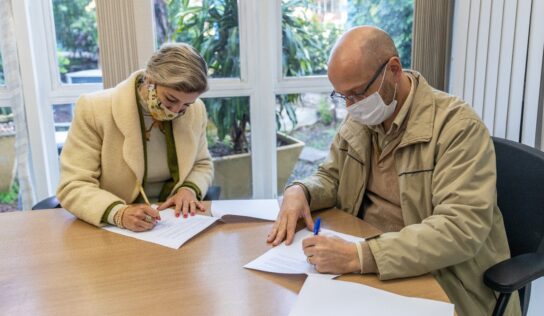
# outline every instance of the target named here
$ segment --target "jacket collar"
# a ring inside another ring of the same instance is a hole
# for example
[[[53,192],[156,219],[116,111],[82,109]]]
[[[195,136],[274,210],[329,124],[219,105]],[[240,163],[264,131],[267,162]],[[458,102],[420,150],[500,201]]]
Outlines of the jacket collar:
[[[112,109],[113,119],[119,130],[124,135],[123,150],[123,158],[138,180],[143,181],[145,169],[144,150],[143,144],[144,136],[141,131],[140,118],[137,110],[136,87],[136,78],[145,71],[141,70],[132,74],[124,81],[120,83],[113,89],[112,96]],[[188,154],[186,148],[197,148],[197,143],[193,136],[192,125],[191,123],[198,120],[195,111],[196,109],[191,106],[186,111],[184,115],[172,121],[173,132],[179,171],[179,175],[188,174],[193,165],[181,162],[181,157]],[[199,99],[197,102],[202,103]]]
[[[132,74],[124,81],[120,83],[113,89],[112,98],[112,109],[113,119],[118,129],[123,135],[125,139],[123,143],[123,158],[127,164],[134,173],[139,181],[143,180],[145,167],[143,142],[138,112],[136,108],[137,104],[135,87],[136,85],[136,78],[144,72],[141,70]]]
[[[399,145],[399,148],[413,144],[423,142],[429,142],[432,138],[435,114],[435,104],[433,88],[426,81],[421,74],[415,71],[408,70],[418,82],[417,88],[412,103],[411,113],[409,115],[406,129]]]

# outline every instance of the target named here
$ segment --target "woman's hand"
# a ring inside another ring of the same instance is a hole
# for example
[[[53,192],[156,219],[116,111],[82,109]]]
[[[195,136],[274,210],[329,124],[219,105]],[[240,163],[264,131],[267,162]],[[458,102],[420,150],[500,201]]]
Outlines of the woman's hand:
[[[197,210],[201,212],[205,212],[205,208],[202,203],[197,200],[195,192],[191,188],[181,187],[177,193],[169,198],[157,208],[159,211],[163,210],[169,207],[174,206],[175,212],[175,216],[179,217],[182,212],[185,219],[189,213],[194,216]]]
[[[132,204],[125,209],[121,219],[123,227],[132,231],[138,232],[151,230],[156,224],[160,217],[159,211],[146,204]]]

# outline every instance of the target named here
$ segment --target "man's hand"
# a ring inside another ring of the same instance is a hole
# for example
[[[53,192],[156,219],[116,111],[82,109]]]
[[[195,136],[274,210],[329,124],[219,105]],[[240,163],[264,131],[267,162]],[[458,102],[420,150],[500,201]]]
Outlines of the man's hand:
[[[156,224],[160,217],[159,211],[146,204],[133,204],[128,206],[124,213],[122,217],[122,225],[127,229],[137,232],[151,230]]]
[[[185,187],[181,187],[177,193],[169,198],[163,203],[158,207],[158,211],[163,210],[173,205],[175,206],[175,216],[179,217],[182,212],[185,219],[189,213],[194,216],[197,210],[201,212],[205,212],[205,208],[202,203],[197,200],[195,192],[191,189]]]
[[[360,267],[356,245],[336,236],[319,235],[306,238],[302,241],[303,249],[309,263],[314,265],[316,270],[321,273],[342,274],[354,272],[360,272]]]
[[[284,192],[284,196],[278,217],[267,237],[267,242],[277,246],[285,239],[286,246],[292,243],[294,236],[297,222],[300,217],[304,218],[307,228],[313,231],[313,221],[310,213],[310,209],[302,187],[298,185],[293,185]]]

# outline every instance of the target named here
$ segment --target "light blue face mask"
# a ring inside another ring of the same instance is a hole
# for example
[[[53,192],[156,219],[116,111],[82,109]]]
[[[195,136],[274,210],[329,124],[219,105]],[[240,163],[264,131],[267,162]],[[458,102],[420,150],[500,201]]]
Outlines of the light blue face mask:
[[[353,104],[347,108],[347,111],[354,120],[364,125],[379,125],[392,115],[396,108],[397,100],[395,99],[396,95],[397,84],[395,84],[395,90],[392,103],[386,105],[379,93],[384,81],[387,68],[386,65],[380,86],[378,90],[369,96]]]

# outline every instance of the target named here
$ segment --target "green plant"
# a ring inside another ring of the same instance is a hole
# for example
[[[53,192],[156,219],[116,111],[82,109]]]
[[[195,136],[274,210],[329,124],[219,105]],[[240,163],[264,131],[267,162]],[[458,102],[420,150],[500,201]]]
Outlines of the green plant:
[[[12,109],[9,107],[0,107],[0,122],[6,122],[11,121],[13,120],[13,116]]]
[[[3,65],[1,52],[0,54],[0,84],[4,84],[5,83],[4,76]]]
[[[412,31],[413,17],[413,0],[351,0],[348,6],[348,27],[360,25],[373,25],[381,28],[390,34],[397,46],[403,67],[409,68],[411,64]]]
[[[317,112],[320,119],[325,125],[330,125],[333,121],[333,115],[331,111],[330,105],[323,99],[321,99],[318,107],[318,111]]]
[[[295,76],[318,75],[324,75],[327,71],[327,61],[333,44],[337,39],[341,32],[340,28],[331,23],[323,23],[314,12],[317,11],[315,0],[282,0],[282,72],[285,77]]]
[[[98,39],[95,0],[53,0],[53,14],[55,25],[55,30],[58,62],[61,74],[64,80],[66,73],[81,70],[98,68]]]
[[[18,198],[19,189],[19,185],[17,180],[15,180],[10,188],[8,192],[0,192],[0,203],[3,204],[13,204]]]
[[[167,38],[171,40],[191,43],[202,54],[209,66],[209,75],[213,77],[236,77],[240,76],[238,12],[238,4],[236,0],[203,0],[201,6],[192,6],[188,0],[164,0],[156,1],[155,8],[173,22],[166,25],[159,23],[159,37]],[[220,141],[225,141],[227,135],[232,143],[234,153],[246,152],[249,148],[247,133],[250,122],[250,116],[247,98],[221,98],[205,100],[209,118],[217,128],[217,136]],[[286,111],[289,118],[296,125],[296,115],[292,105],[299,100],[299,95],[288,95],[286,96],[278,96],[280,107],[276,115],[277,123],[282,112]],[[305,66],[312,57],[306,55],[300,63],[289,69],[301,75],[307,74]],[[299,56],[304,45],[290,41],[296,48],[288,52]],[[168,34],[171,30],[172,34]]]

